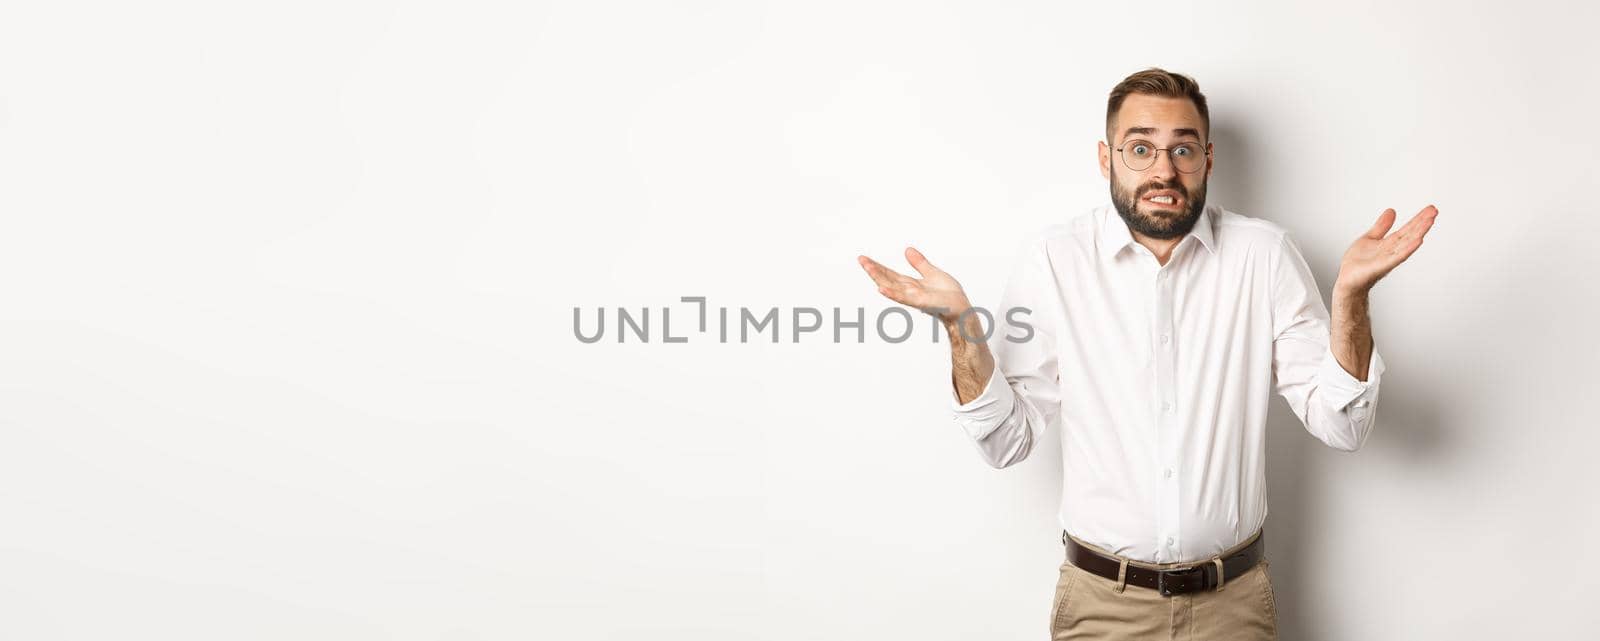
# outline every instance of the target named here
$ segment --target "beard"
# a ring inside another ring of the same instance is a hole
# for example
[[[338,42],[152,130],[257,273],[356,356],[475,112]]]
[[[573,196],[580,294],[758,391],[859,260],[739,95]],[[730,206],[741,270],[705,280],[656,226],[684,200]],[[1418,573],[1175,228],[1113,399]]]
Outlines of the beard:
[[[1206,186],[1203,182],[1192,194],[1178,179],[1167,183],[1150,183],[1143,185],[1131,194],[1119,187],[1114,165],[1111,180],[1111,193],[1114,206],[1130,230],[1152,238],[1165,240],[1179,238],[1191,231],[1205,205]],[[1150,191],[1171,190],[1181,195],[1186,206],[1181,210],[1174,206],[1157,205],[1143,201],[1142,197]]]

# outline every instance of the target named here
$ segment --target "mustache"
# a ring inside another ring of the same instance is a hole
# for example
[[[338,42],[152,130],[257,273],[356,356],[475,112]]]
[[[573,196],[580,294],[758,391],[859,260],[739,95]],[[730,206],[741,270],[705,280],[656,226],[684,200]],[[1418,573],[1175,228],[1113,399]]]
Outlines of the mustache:
[[[1187,189],[1180,183],[1166,184],[1155,183],[1142,186],[1135,192],[1135,200],[1142,200],[1143,196],[1151,191],[1164,190],[1175,191],[1186,199],[1188,199],[1190,195]]]

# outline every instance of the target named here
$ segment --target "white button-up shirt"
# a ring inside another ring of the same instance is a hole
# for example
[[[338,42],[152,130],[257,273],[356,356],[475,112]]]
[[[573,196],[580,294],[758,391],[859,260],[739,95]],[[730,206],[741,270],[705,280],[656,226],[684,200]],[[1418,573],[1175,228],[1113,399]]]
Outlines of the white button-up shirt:
[[[1060,426],[1064,484],[1058,518],[1064,531],[1118,555],[1153,563],[1200,562],[1242,542],[1263,525],[1266,516],[1265,427],[1271,393],[1281,394],[1309,433],[1330,447],[1353,452],[1372,431],[1383,362],[1374,347],[1365,382],[1348,374],[1330,351],[1330,317],[1311,272],[1292,237],[1279,225],[1209,205],[1163,266],[1135,239],[1109,202],[1066,223],[1048,227],[1028,240],[1005,288],[989,342],[998,366],[980,396],[963,405],[952,391],[954,417],[990,465],[1000,469],[1025,459],[1050,425]],[[1006,313],[1021,306],[1030,313]]]

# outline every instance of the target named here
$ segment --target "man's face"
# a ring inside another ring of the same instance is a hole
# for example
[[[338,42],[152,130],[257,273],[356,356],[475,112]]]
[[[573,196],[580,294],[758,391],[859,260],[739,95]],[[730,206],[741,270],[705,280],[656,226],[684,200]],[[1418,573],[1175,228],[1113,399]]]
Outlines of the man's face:
[[[1109,178],[1113,204],[1132,232],[1157,239],[1180,238],[1192,229],[1204,207],[1207,181],[1212,169],[1212,157],[1207,153],[1203,169],[1190,173],[1182,173],[1168,151],[1157,152],[1153,165],[1139,171],[1130,170],[1116,148],[1131,140],[1145,140],[1162,149],[1168,149],[1185,142],[1201,143],[1208,153],[1213,147],[1204,137],[1209,135],[1193,102],[1187,99],[1135,94],[1126,97],[1108,132],[1112,145],[1099,144],[1102,176]],[[1160,202],[1162,196],[1171,197],[1172,203]]]

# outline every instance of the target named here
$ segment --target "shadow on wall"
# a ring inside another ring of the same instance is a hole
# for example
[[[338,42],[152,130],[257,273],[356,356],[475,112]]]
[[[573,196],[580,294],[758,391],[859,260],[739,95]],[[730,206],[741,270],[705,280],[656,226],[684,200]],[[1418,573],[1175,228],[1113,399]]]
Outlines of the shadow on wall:
[[[1339,468],[1348,454],[1336,451],[1311,436],[1281,397],[1276,397],[1269,411],[1266,438],[1268,517],[1265,529],[1281,637],[1287,639],[1317,640],[1321,630],[1328,630],[1341,613],[1324,610],[1312,596],[1331,587],[1317,584],[1311,571],[1332,553],[1319,540],[1324,524],[1340,517],[1322,508],[1329,483],[1343,473]],[[1427,388],[1414,384],[1414,373],[1424,369],[1402,363],[1386,371],[1374,433],[1355,455],[1368,455],[1375,447],[1389,450],[1392,457],[1416,464],[1441,456],[1443,431],[1433,399],[1406,392]],[[1294,221],[1274,218],[1267,195],[1252,187],[1249,177],[1262,175],[1253,164],[1252,141],[1245,123],[1215,117],[1212,137],[1226,162],[1215,171],[1208,187],[1208,201],[1247,216],[1269,219],[1295,232]],[[1331,305],[1331,290],[1341,256],[1318,248],[1332,246],[1340,252],[1371,223],[1353,215],[1348,238],[1335,243],[1300,243],[1327,305]],[[1397,321],[1374,309],[1374,344],[1383,347],[1384,325]],[[1410,213],[1397,211],[1396,227],[1409,219]]]

